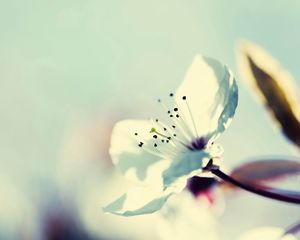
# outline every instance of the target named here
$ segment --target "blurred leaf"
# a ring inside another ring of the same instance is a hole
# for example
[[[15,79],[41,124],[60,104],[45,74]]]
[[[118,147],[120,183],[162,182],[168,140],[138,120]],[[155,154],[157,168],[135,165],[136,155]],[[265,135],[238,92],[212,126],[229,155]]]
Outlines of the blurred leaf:
[[[254,183],[256,184],[261,182],[274,180],[279,179],[293,175],[300,174],[300,161],[290,160],[260,160],[247,163],[243,164],[232,171],[230,175],[231,177],[240,181],[244,183]],[[228,185],[227,182],[223,184]],[[232,185],[229,186],[232,187]]]
[[[256,89],[256,93],[260,96],[266,106],[270,111],[271,115],[277,123],[282,129],[283,133],[295,144],[300,148],[300,106],[298,100],[299,95],[296,92],[296,88],[294,84],[294,81],[290,74],[284,70],[276,60],[268,54],[265,50],[254,44],[249,42],[241,42],[238,53],[238,63],[240,72],[245,80],[246,80]]]
[[[291,234],[295,235],[296,234],[300,233],[300,221],[296,223],[286,229],[283,235],[284,236]]]

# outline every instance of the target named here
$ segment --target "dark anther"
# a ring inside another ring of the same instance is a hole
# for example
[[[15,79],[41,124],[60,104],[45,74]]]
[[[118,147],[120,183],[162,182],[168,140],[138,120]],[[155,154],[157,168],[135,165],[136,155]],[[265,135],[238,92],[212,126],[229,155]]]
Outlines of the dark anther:
[[[183,96],[182,99],[185,100],[186,100],[186,96]]]
[[[170,114],[172,112],[170,110],[166,113]]]
[[[169,95],[170,97],[174,97],[172,96],[175,94],[171,93]]]
[[[168,140],[171,140],[171,137],[167,137]]]
[[[163,127],[164,131],[167,131],[167,128],[164,127],[164,129]]]
[[[172,113],[170,116],[171,117],[173,117]]]
[[[179,118],[179,116],[180,115],[176,114],[176,117]]]
[[[169,143],[169,140],[166,140],[167,143]]]
[[[174,111],[178,111],[178,108],[174,108]]]
[[[137,134],[139,133],[135,133],[135,136],[139,135]]]
[[[157,144],[155,142],[154,147],[157,147]]]
[[[141,147],[143,146],[143,142],[140,142],[138,146]]]
[[[160,120],[157,119],[154,121],[158,122]]]
[[[156,100],[159,102],[161,102],[161,99]]]
[[[164,139],[160,140],[163,142],[161,143],[164,143]]]
[[[176,126],[174,125],[171,126],[174,128],[176,128]]]
[[[176,134],[173,134],[174,137],[176,137]]]
[[[153,135],[153,138],[157,139],[157,135]]]

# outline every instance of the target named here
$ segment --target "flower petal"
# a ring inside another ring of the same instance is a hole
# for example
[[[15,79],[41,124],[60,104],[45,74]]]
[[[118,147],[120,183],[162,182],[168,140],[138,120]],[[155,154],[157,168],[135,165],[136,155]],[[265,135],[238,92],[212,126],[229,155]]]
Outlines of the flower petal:
[[[297,91],[298,90],[291,75],[286,70],[281,67],[279,63],[262,48],[253,43],[245,41],[239,45],[238,60],[240,71],[244,79],[248,81],[254,88],[263,102],[270,111],[272,117],[281,128],[286,136],[296,145],[300,148],[300,114],[299,95]]]
[[[143,187],[145,188],[134,188],[129,191],[113,202],[104,208],[104,212],[110,213],[123,216],[132,216],[152,213],[161,209],[161,208],[167,200],[174,192],[168,191],[156,191],[152,189]]]
[[[151,148],[147,145],[152,144],[150,132],[152,126],[150,121],[142,120],[125,120],[116,124],[113,130],[112,134],[110,152],[113,162],[120,171],[129,179],[158,187],[162,187],[162,172],[170,165],[171,161],[169,160],[163,160],[161,156],[155,155],[151,153]],[[138,146],[140,142],[143,142],[143,147]]]
[[[213,214],[213,210],[207,201],[203,201],[204,199],[199,200],[194,197],[187,191],[184,191],[176,196],[172,196],[161,211],[158,220],[157,228],[160,239],[165,240],[169,240],[196,239],[215,240],[220,239],[216,230],[218,226],[217,227],[217,222]],[[203,236],[203,238],[199,238],[199,236]]]
[[[170,167],[164,171],[163,176],[164,186],[165,188],[170,186],[171,185],[175,185],[179,183],[186,182],[188,178],[192,177],[194,175],[198,172],[201,172],[202,168],[206,166],[211,156],[208,152],[204,151],[196,151],[192,152],[193,151],[185,153],[184,153],[175,158],[172,163]]]
[[[209,138],[215,138],[226,129],[234,115],[238,100],[238,89],[234,77],[229,69],[216,60],[198,55],[194,59],[194,60],[187,73],[184,80],[178,89],[175,96],[176,104],[177,104],[189,126],[194,130],[195,135],[199,137],[209,135]]]

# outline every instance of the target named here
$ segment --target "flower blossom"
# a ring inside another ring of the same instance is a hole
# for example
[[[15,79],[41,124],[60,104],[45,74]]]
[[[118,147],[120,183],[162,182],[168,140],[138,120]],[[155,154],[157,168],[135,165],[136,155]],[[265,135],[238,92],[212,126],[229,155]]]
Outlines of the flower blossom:
[[[238,91],[235,79],[229,68],[214,59],[196,55],[183,80],[175,93],[170,93],[168,98],[158,100],[162,113],[161,118],[155,118],[148,120],[123,120],[116,124],[113,130],[111,139],[110,154],[115,165],[128,179],[135,181],[138,185],[104,208],[105,212],[125,216],[129,216],[152,213],[160,209],[170,196],[181,191],[186,185],[187,180],[191,177],[202,173],[210,160],[220,159],[221,147],[213,143],[229,125],[234,115],[238,100]]]

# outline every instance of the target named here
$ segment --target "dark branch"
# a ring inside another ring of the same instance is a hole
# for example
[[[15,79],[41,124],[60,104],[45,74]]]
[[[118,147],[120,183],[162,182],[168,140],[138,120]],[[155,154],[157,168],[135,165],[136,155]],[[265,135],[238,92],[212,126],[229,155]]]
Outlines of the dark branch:
[[[219,168],[212,165],[212,167],[210,170],[213,174],[217,176],[223,180],[236,186],[247,191],[251,192],[264,197],[280,201],[297,204],[300,204],[300,192],[289,191],[272,188],[266,187],[267,186],[252,185],[244,183],[241,182],[236,179],[233,178],[221,171]],[[211,166],[207,166],[208,168]]]

